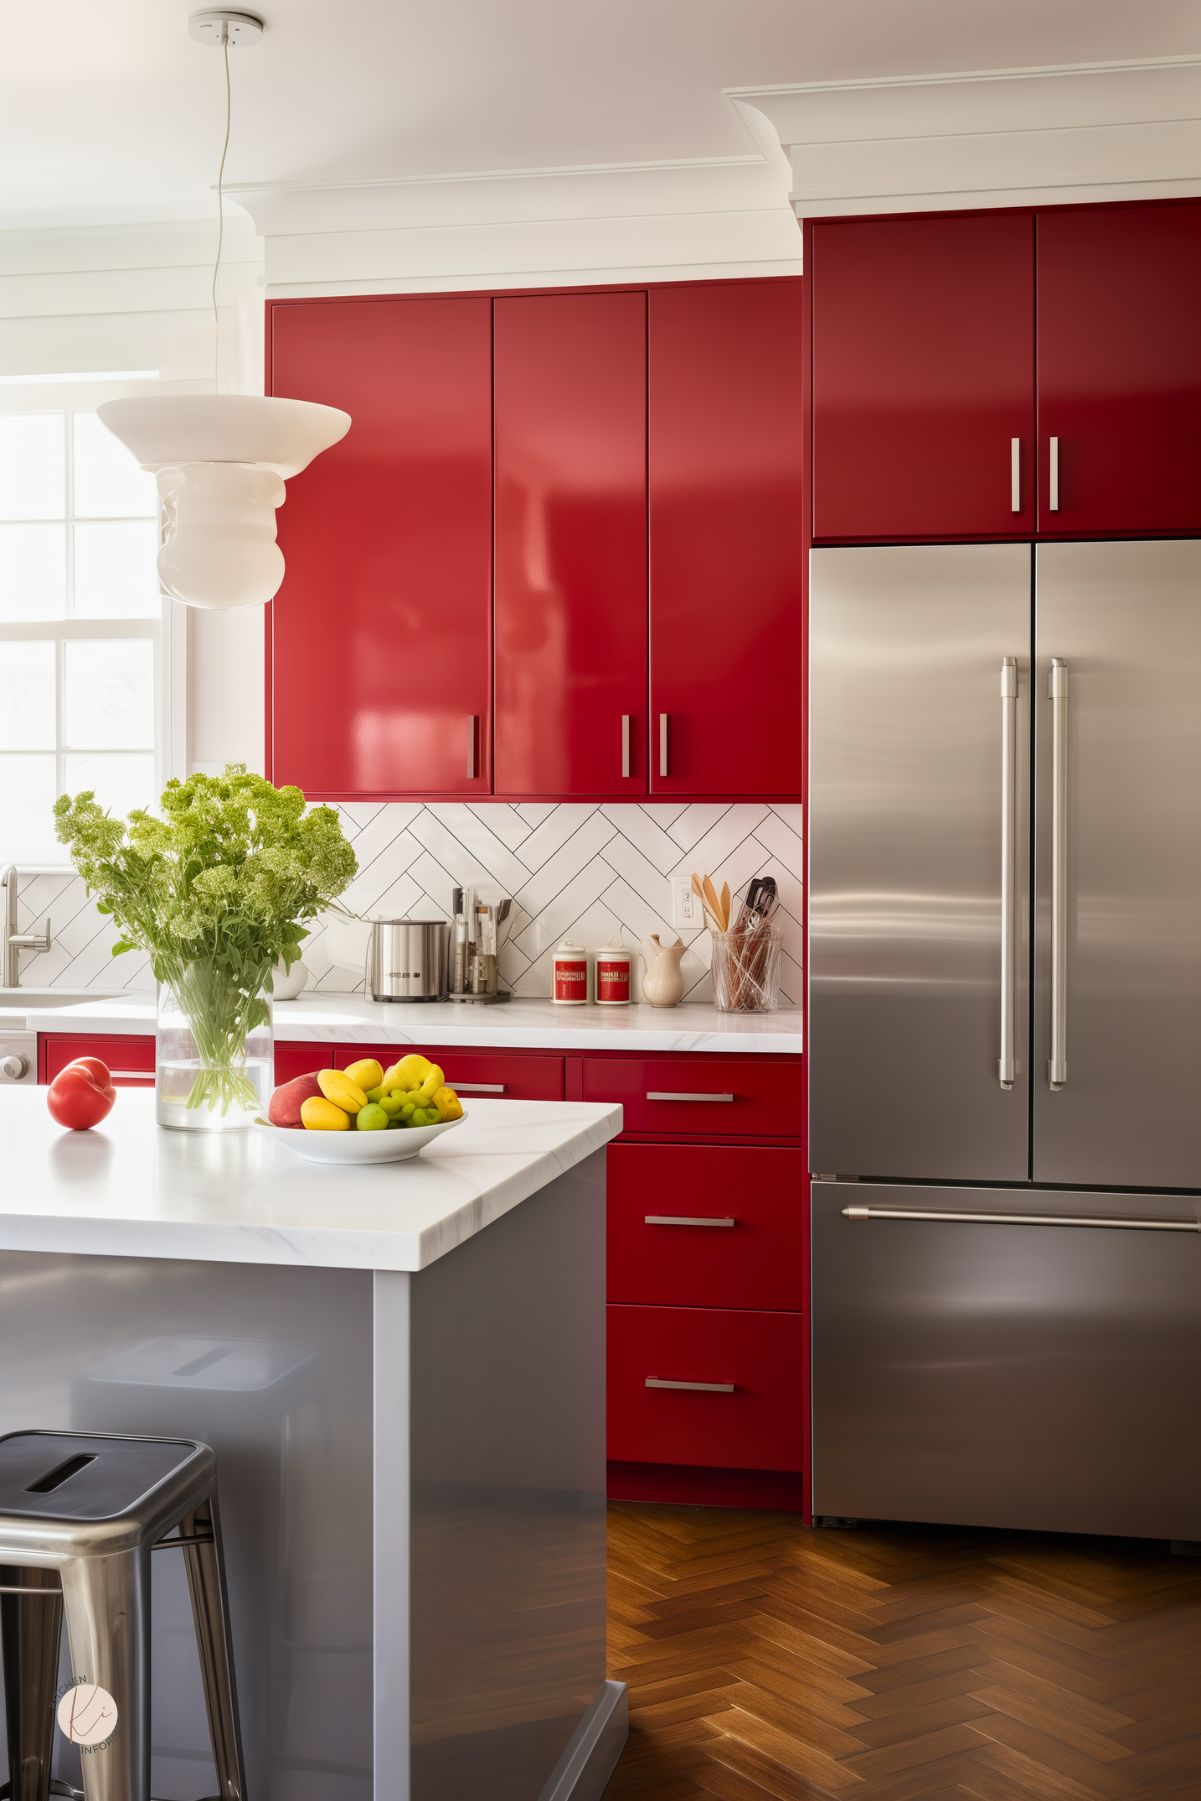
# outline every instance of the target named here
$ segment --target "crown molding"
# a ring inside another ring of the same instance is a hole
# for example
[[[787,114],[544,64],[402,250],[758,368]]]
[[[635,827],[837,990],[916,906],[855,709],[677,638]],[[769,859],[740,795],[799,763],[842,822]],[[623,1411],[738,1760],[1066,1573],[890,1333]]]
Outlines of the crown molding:
[[[768,121],[790,160],[793,208],[800,218],[845,213],[1024,204],[1201,193],[1201,59],[1201,53],[1166,58],[729,89],[730,100],[759,112]]]
[[[226,191],[246,210],[262,238],[268,295],[412,291],[730,274],[798,274],[802,247],[789,200],[789,162],[765,122],[738,106],[750,147],[745,154],[721,158],[341,182],[237,184]]]

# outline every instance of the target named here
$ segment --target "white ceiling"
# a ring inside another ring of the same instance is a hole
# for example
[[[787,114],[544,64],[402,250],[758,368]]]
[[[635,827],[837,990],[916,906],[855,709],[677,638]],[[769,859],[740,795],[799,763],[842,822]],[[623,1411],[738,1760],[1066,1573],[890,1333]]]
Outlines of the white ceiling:
[[[261,45],[234,53],[234,132],[226,179],[236,183],[341,182],[746,156],[755,149],[724,88],[1180,55],[1201,51],[1199,0],[588,0],[263,0],[268,29]],[[188,0],[49,0],[13,11],[0,60],[0,230],[209,217],[223,108],[219,55],[188,39]]]

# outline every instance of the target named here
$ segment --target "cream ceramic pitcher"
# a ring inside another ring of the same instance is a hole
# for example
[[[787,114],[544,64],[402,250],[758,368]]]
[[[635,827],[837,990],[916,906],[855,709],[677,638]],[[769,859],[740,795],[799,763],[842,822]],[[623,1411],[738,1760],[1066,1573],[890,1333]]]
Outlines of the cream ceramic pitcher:
[[[657,934],[652,934],[645,940],[646,970],[642,983],[642,999],[657,1007],[669,1007],[677,1005],[683,996],[684,983],[680,965],[686,947],[680,938],[673,944],[662,945]]]

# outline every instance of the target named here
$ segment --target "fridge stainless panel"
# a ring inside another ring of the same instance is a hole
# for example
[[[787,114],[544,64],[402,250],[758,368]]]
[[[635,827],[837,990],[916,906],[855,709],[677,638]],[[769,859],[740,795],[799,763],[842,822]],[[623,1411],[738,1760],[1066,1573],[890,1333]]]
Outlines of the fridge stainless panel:
[[[1036,969],[1033,1175],[1039,1181],[1084,1185],[1201,1188],[1201,543],[1190,541],[1043,544],[1036,552]],[[1062,1070],[1051,1068],[1055,986],[1061,999]],[[1055,907],[1054,837],[1058,819],[1064,862],[1059,908]],[[1055,714],[1065,760],[1057,790],[1054,765]],[[1059,699],[1050,696],[1053,658]]]
[[[816,1172],[930,1179],[1016,1181],[1029,1176],[1028,1055],[1030,546],[1018,544],[820,550],[812,554],[810,586],[809,1017],[810,1168]],[[1002,980],[1003,890],[1008,891],[1011,953]],[[1003,988],[1011,983],[1010,1046],[1002,1046]],[[1004,871],[1001,844],[1008,801],[1010,860]],[[1012,1086],[1002,1086],[1002,1054],[1012,1057]]]
[[[1194,1427],[1201,1380],[1201,1205],[1195,1196],[816,1183],[812,1184],[813,1288],[813,1506],[817,1514],[1024,1529],[1201,1539],[1201,1438]],[[876,1211],[966,1213],[970,1220],[871,1218]],[[1030,1215],[1064,1217],[1066,1224],[1019,1224]],[[1020,1216],[1003,1224],[972,1221],[981,1213]],[[1080,1223],[1098,1216],[1127,1223],[1103,1226]],[[868,1210],[869,1217],[845,1217],[846,1209]]]

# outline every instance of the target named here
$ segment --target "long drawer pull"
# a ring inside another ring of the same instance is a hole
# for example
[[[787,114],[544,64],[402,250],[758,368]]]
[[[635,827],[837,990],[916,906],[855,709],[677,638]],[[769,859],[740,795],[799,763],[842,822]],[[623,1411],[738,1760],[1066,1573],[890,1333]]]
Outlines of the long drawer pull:
[[[731,1382],[725,1383],[667,1379],[648,1376],[643,1380],[646,1388],[656,1389],[679,1390],[727,1394],[735,1392],[735,1384]]]
[[[1094,1216],[1023,1214],[944,1211],[869,1207],[860,1205],[842,1208],[842,1216],[850,1220],[888,1220],[1036,1226],[1058,1226],[1201,1233],[1201,1220],[1190,1221],[1122,1218]]]
[[[723,1228],[733,1228],[736,1223],[735,1217],[646,1215],[643,1222],[648,1225]]]
[[[647,1091],[646,1096],[647,1101],[733,1103],[737,1097],[731,1092],[686,1092],[664,1091]]]
[[[448,1077],[446,1085],[452,1088],[458,1093],[491,1094],[504,1094],[507,1086],[503,1083],[457,1082]]]
[[[148,1083],[153,1083],[156,1079],[155,1072],[109,1069],[110,1079]]]

